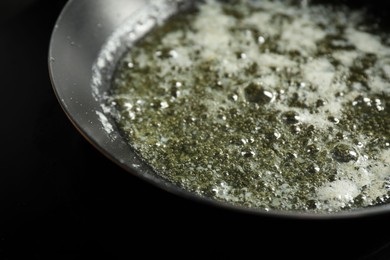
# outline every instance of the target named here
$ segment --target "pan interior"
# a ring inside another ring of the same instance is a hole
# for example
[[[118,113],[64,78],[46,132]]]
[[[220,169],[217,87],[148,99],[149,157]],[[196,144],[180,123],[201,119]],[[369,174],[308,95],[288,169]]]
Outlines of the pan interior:
[[[112,159],[121,165],[126,169],[139,175],[144,178],[148,179],[153,183],[174,192],[187,196],[194,197],[185,192],[155,175],[153,171],[134,153],[131,148],[124,148],[128,146],[123,140],[122,136],[118,134],[118,130],[113,120],[109,117],[110,111],[104,102],[107,97],[107,92],[110,87],[112,76],[115,70],[116,65],[125,52],[129,48],[141,37],[151,29],[157,25],[162,23],[170,16],[183,8],[188,8],[188,3],[181,1],[162,1],[157,4],[149,4],[138,9],[136,14],[133,14],[121,22],[113,32],[110,32],[108,41],[104,40],[104,47],[99,49],[98,59],[94,61],[92,79],[93,100],[98,104],[91,110],[98,122],[96,125],[100,125],[103,134],[108,137],[107,141],[112,143],[119,142],[124,149],[121,153],[109,151],[105,144],[97,139],[95,134],[88,133],[82,123],[78,122],[74,113],[70,116],[75,119],[75,123],[91,140],[100,149]],[[106,23],[97,23],[98,28],[100,24],[103,28]],[[77,46],[77,39],[73,42]],[[53,54],[53,59],[58,60]],[[62,104],[70,106],[66,102]],[[220,205],[224,203],[214,203]],[[241,207],[232,207],[236,209]],[[260,209],[259,212],[264,212]]]

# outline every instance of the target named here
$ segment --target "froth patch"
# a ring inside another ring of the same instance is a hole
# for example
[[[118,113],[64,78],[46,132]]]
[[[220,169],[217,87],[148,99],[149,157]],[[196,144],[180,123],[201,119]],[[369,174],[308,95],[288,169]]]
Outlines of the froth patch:
[[[335,180],[337,181],[327,183],[319,188],[318,188],[316,193],[318,200],[322,202],[317,205],[318,207],[328,209],[344,207],[356,197],[360,193],[358,188],[354,182],[349,180]]]

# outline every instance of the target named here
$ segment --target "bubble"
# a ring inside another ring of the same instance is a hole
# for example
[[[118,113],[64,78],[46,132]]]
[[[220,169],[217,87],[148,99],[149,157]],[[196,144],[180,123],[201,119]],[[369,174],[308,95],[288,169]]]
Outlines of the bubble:
[[[374,101],[376,109],[379,111],[383,111],[385,109],[383,105],[381,100],[379,99],[375,99]]]
[[[281,136],[281,134],[277,131],[276,130],[273,134],[276,139],[279,139]]]
[[[229,100],[230,100],[234,102],[236,102],[238,99],[238,95],[236,94],[231,94],[230,96],[229,94],[229,98],[228,96]]]
[[[306,152],[309,154],[315,154],[319,152],[320,150],[315,144],[311,144],[306,147]]]
[[[176,82],[175,85],[175,87],[179,88],[183,86],[183,83],[181,82]]]
[[[222,120],[225,121],[227,120],[227,117],[223,114],[219,114],[218,113],[217,118]]]
[[[295,125],[299,123],[299,114],[297,112],[293,111],[287,111],[282,114],[281,117],[284,123],[288,124]]]
[[[346,163],[346,162],[355,161],[358,159],[358,154],[356,150],[352,147],[346,144],[339,144],[335,146],[332,151],[333,157],[336,161]]]
[[[320,172],[320,167],[318,165],[314,164],[310,165],[307,169],[307,172],[311,174],[314,174]]]
[[[244,53],[240,53],[239,55],[239,59],[246,59],[247,57],[248,56]]]
[[[358,141],[354,144],[359,148],[363,148],[364,146],[364,144],[362,142]]]
[[[160,101],[160,106],[163,110],[164,109],[169,107],[169,105],[166,101],[162,101],[161,103]]]
[[[327,103],[322,99],[318,99],[316,102],[316,107],[318,108],[323,106]]]
[[[162,59],[175,58],[179,57],[178,56],[178,53],[174,50],[168,48],[164,48],[155,52],[155,56]]]
[[[287,153],[286,158],[292,160],[293,159],[297,159],[298,158],[298,154],[296,153],[289,153],[291,152]]]
[[[293,125],[290,129],[292,133],[297,134],[299,134],[302,130],[299,125]]]
[[[258,39],[258,43],[261,45],[265,43],[265,38],[263,36],[259,36]]]
[[[254,157],[256,155],[255,152],[251,151],[245,151],[241,152],[241,155],[246,158]]]
[[[329,116],[328,119],[329,121],[335,124],[337,124],[341,121],[339,119],[333,116]]]
[[[265,104],[269,103],[273,101],[274,97],[273,93],[265,89],[260,85],[262,84],[255,83],[251,83],[245,88],[244,93],[245,91],[245,97],[248,102],[260,104]]]

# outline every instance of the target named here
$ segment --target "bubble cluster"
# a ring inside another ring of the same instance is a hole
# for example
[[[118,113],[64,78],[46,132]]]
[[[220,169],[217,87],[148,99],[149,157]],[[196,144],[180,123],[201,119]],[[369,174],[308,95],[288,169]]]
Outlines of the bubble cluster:
[[[218,1],[208,0],[191,10],[173,17],[151,32],[130,49],[119,64],[107,102],[119,127],[137,153],[163,177],[185,189],[200,195],[242,206],[261,208],[265,210],[291,210],[321,212],[330,212],[370,206],[387,202],[390,196],[390,46],[385,37],[363,20],[364,12],[343,7],[335,8],[319,5],[299,5],[285,1]]]

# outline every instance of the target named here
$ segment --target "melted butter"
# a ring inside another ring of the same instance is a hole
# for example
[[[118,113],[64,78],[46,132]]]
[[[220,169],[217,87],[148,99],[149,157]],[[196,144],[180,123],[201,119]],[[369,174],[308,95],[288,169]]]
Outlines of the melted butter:
[[[154,30],[129,51],[119,64],[113,82],[112,92],[107,102],[114,112],[118,126],[139,155],[163,177],[191,192],[239,205],[268,209],[328,212],[365,207],[387,202],[389,198],[390,162],[390,46],[382,41],[384,35],[374,35],[369,29],[361,30],[363,12],[314,5],[300,6],[278,1],[243,1],[238,4],[224,3],[210,0],[198,6],[196,11],[174,17],[164,25]]]

